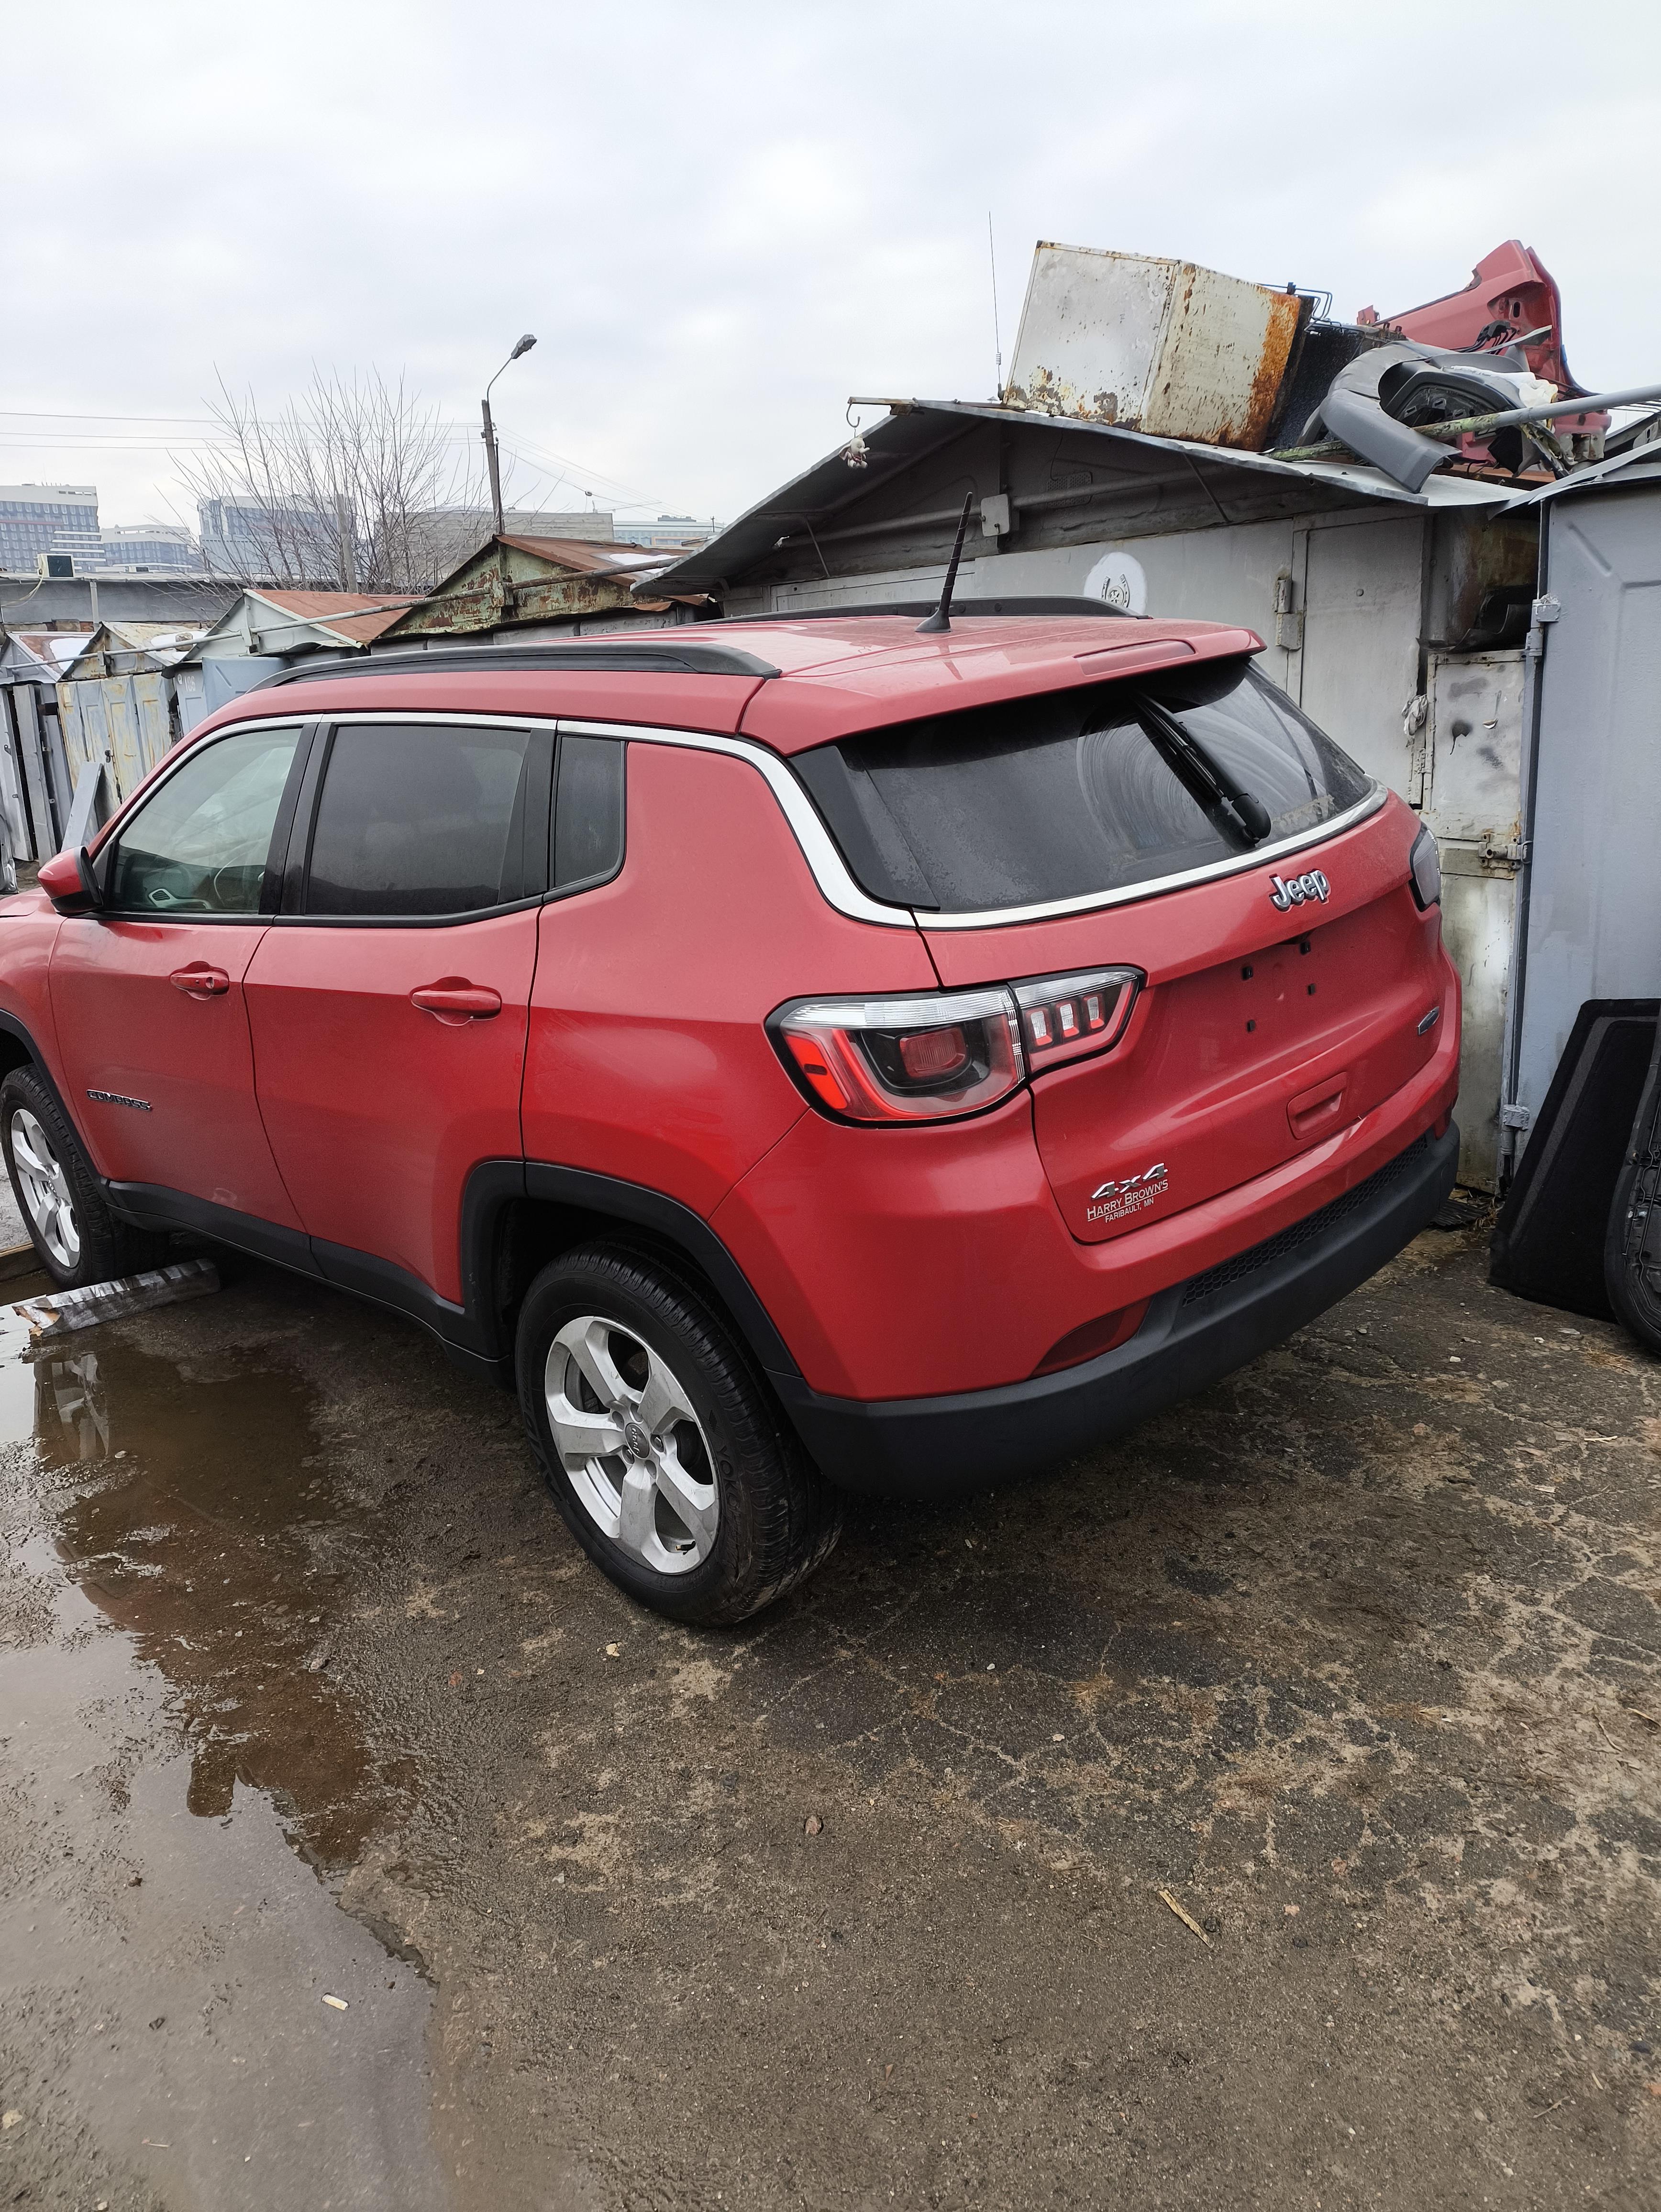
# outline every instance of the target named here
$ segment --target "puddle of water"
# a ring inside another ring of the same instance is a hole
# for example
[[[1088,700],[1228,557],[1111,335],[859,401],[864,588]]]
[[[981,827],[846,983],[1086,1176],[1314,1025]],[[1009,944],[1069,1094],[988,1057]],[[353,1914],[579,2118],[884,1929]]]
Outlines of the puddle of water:
[[[62,1494],[53,1533],[65,1567],[108,1621],[134,1636],[138,1656],[158,1666],[173,1688],[193,1747],[189,1809],[205,1818],[224,1814],[237,1783],[269,1791],[283,1812],[296,1844],[319,1866],[338,1870],[355,1863],[368,1836],[386,1819],[411,1778],[407,1765],[378,1759],[326,1670],[347,1577],[341,1567],[319,1564],[349,1531],[350,1517],[335,1497],[310,1428],[310,1395],[297,1377],[266,1368],[204,1380],[95,1329],[40,1346],[32,1366],[0,1368],[1,1419],[17,1412],[16,1373],[33,1374],[33,1427],[45,1466],[88,1477]]]
[[[347,1586],[339,1549],[352,1530],[316,1449],[305,1384],[279,1366],[186,1368],[145,1353],[106,1326],[30,1348],[9,1305],[39,1286],[16,1281],[0,1311],[0,1523],[8,1540],[0,1587],[0,2091],[25,2119],[7,2134],[0,2185],[69,2203],[144,2184],[169,2206],[223,2212],[273,2205],[437,2207],[445,2200],[431,2149],[424,2041],[431,1993],[336,1905],[312,1869],[344,1869],[410,1786],[411,1775],[375,1753],[326,1665]]]

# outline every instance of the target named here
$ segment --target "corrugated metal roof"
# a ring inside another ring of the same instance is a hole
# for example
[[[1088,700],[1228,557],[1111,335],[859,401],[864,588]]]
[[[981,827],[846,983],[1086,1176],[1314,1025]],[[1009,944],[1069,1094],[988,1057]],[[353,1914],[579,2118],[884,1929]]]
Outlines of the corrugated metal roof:
[[[537,537],[505,533],[500,542],[570,569],[584,573],[618,569],[630,572],[662,566],[662,552],[648,552],[617,542]]]
[[[249,590],[246,597],[290,616],[309,619],[330,634],[354,642],[367,643],[392,623],[405,606],[415,604],[419,594],[344,592],[261,587]],[[374,612],[351,616],[352,608],[377,610]]]
[[[58,670],[78,655],[93,634],[90,630],[76,632],[13,630],[10,637],[48,668]]]
[[[703,592],[736,580],[775,547],[782,533],[799,531],[857,502],[880,483],[879,464],[909,465],[952,435],[962,422],[974,421],[1107,441],[1142,451],[1174,453],[1215,471],[1244,470],[1311,483],[1331,494],[1417,507],[1499,507],[1511,497],[1511,488],[1463,477],[1433,474],[1418,494],[1409,492],[1377,469],[1360,463],[1281,461],[1261,453],[1164,437],[1111,425],[991,404],[911,400],[887,403],[896,410],[861,432],[869,454],[866,468],[851,473],[844,459],[848,441],[745,514],[707,544],[667,566],[654,581],[654,593]]]
[[[1661,475],[1661,440],[1634,447],[1600,463],[1590,465],[1509,501],[1502,512],[1507,513],[1537,505],[1566,494],[1645,481]]]

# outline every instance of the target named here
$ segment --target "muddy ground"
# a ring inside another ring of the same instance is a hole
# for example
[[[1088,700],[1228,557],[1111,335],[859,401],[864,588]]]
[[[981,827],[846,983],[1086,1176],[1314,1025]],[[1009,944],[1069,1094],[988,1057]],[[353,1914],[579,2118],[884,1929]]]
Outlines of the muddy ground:
[[[855,1509],[841,1549],[809,1590],[739,1633],[690,1634],[635,1610],[580,1558],[532,1470],[509,1399],[455,1375],[414,1329],[297,1281],[234,1261],[220,1297],[94,1330],[27,1364],[15,1324],[0,1343],[0,2206],[221,2212],[261,2208],[1075,2207],[1661,2205],[1661,1711],[1657,1620],[1661,1370],[1612,1329],[1488,1290],[1480,1232],[1429,1232],[1378,1279],[1291,1343],[1098,1459],[955,1510]]]

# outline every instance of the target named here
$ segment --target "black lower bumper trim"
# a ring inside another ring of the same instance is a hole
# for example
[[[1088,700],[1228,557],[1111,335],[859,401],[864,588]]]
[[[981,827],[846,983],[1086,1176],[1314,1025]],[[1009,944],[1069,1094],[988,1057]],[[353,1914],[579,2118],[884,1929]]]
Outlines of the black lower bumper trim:
[[[1275,1236],[1155,1297],[1139,1334],[1123,1347],[1069,1370],[985,1391],[920,1399],[862,1401],[818,1395],[797,1377],[772,1377],[806,1448],[826,1474],[843,1488],[869,1494],[927,1498],[951,1496],[1034,1471],[1118,1436],[1179,1398],[1196,1393],[1293,1333],[1364,1282],[1409,1242],[1440,1209],[1453,1185],[1460,1135],[1452,1123],[1439,1139],[1424,1135],[1351,1191]]]

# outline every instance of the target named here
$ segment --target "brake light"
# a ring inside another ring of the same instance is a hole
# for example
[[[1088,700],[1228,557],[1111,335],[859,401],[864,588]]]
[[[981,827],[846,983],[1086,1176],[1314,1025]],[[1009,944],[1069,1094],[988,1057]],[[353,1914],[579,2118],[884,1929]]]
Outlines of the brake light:
[[[1142,977],[1139,970],[1114,968],[1031,980],[1015,985],[910,997],[800,1001],[782,1008],[769,1021],[770,1032],[803,1087],[817,1103],[838,1117],[869,1123],[933,1121],[979,1113],[1000,1103],[1030,1077],[1056,1065],[1109,1048],[1122,1036]]]
[[[1109,1048],[1123,1034],[1141,978],[1140,970],[1110,969],[1020,982],[1012,987],[1019,1013],[1022,1040],[1032,1073]]]
[[[935,994],[918,999],[808,1001],[787,1008],[776,1019],[776,1032],[817,1101],[841,1115],[864,1121],[933,1121],[983,1111],[1019,1087],[1025,1075],[1013,1010],[1007,993],[1000,990]]]

